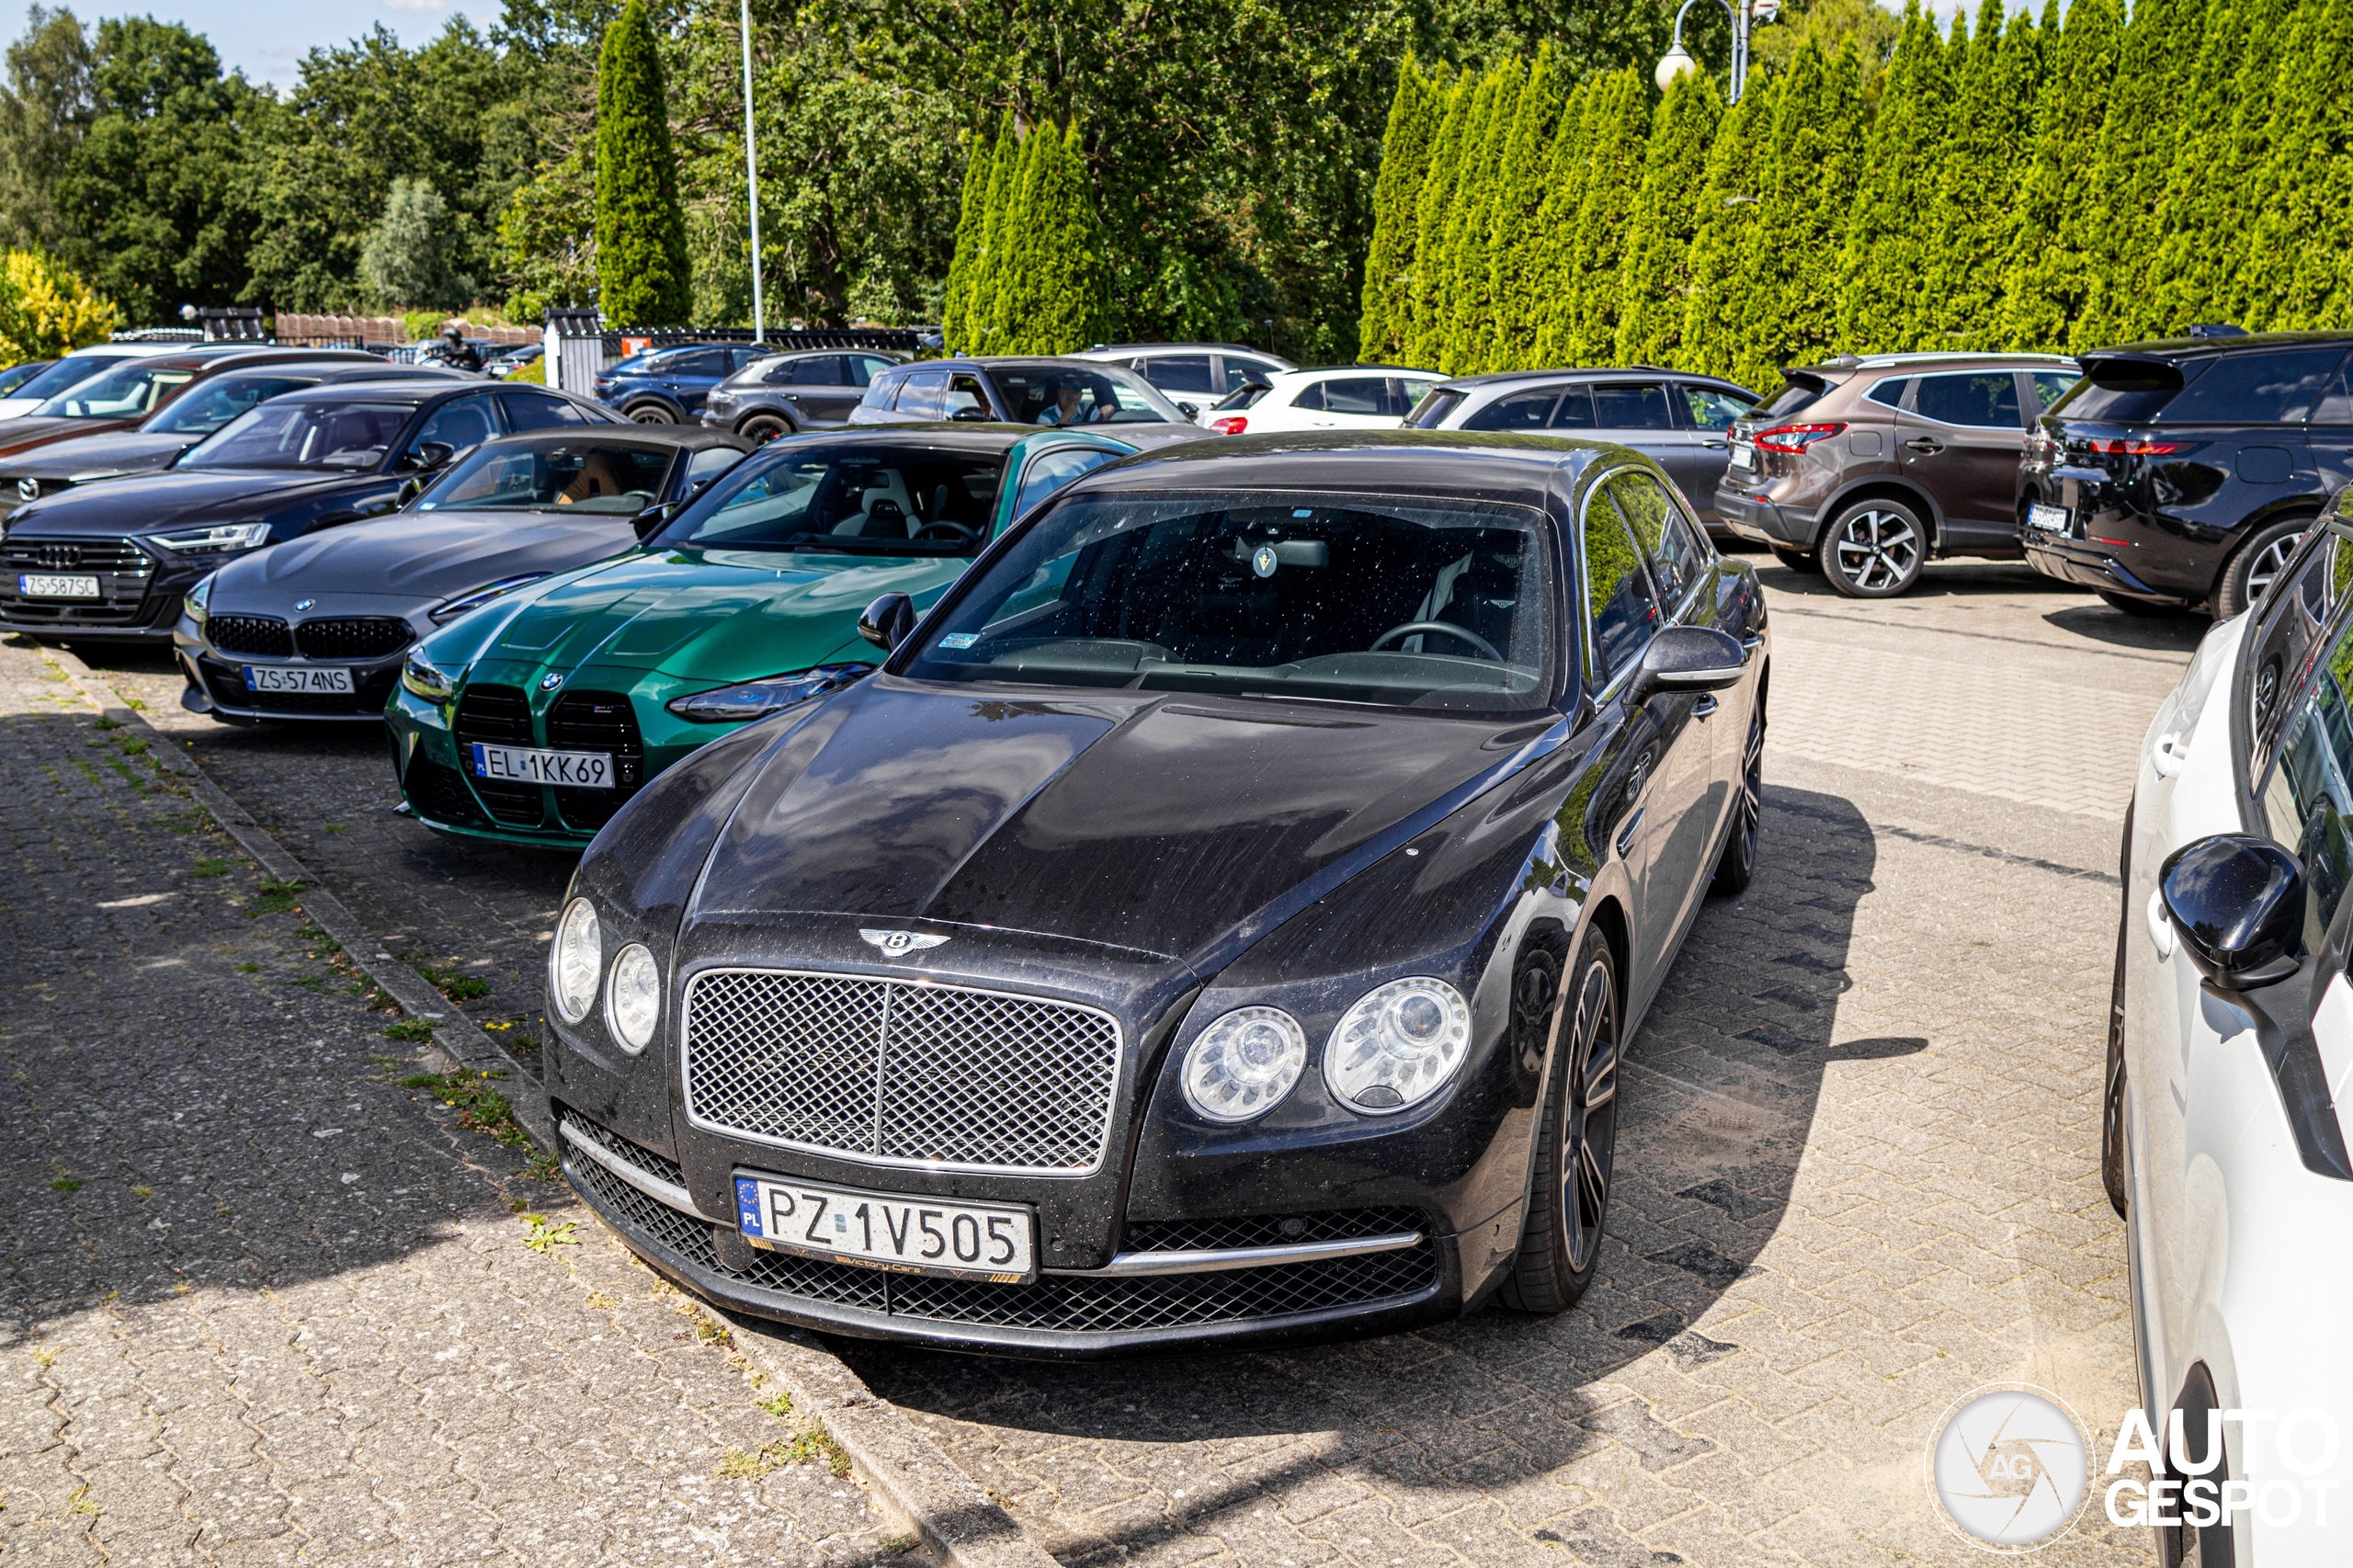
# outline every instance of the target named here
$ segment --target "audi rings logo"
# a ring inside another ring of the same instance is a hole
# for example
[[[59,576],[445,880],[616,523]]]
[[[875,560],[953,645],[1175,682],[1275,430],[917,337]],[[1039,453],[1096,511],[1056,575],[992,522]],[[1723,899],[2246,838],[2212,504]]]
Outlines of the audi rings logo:
[[[39,545],[35,551],[37,561],[40,565],[54,570],[73,568],[81,564],[83,556],[82,548],[78,545],[67,543],[52,543]]]
[[[1927,1456],[1928,1490],[1944,1519],[1967,1540],[1989,1551],[2020,1554],[2044,1546],[2070,1528],[2086,1504],[2089,1473],[2088,1439],[2072,1411],[2050,1392],[2021,1383],[1987,1385],[1964,1395],[1946,1410],[1931,1434]]]

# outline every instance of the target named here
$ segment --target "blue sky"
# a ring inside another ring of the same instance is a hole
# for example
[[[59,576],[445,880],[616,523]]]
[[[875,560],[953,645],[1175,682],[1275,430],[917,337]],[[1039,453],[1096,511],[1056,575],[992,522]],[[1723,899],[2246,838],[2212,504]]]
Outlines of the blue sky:
[[[486,26],[498,16],[499,5],[480,0],[330,0],[324,4],[290,0],[147,0],[146,4],[103,0],[97,4],[48,1],[55,8],[71,8],[87,25],[105,16],[148,13],[207,35],[228,68],[243,70],[249,80],[284,89],[295,82],[301,59],[313,47],[340,44],[382,23],[413,47],[431,40],[454,14],[465,14],[479,27]],[[21,0],[0,0],[0,44],[16,41],[24,32],[25,9]]]

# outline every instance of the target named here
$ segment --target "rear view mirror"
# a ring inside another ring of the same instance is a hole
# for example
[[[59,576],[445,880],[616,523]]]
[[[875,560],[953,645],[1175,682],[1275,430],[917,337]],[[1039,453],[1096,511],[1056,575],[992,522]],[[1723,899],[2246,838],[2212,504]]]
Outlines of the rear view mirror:
[[[894,592],[882,595],[871,601],[858,619],[857,629],[861,637],[886,652],[892,650],[913,631],[917,619],[911,600],[906,594]]]
[[[1669,626],[1656,634],[1646,647],[1627,696],[1628,707],[1635,707],[1660,692],[1709,692],[1726,688],[1737,683],[1745,672],[1747,655],[1739,640],[1717,629],[1695,626]]]
[[[2295,856],[2270,841],[2245,835],[2216,835],[2194,842],[2173,854],[2159,869],[2159,898],[2182,948],[2201,973],[2224,990],[2252,989],[2281,981],[2299,970],[2305,907],[2303,870]]]

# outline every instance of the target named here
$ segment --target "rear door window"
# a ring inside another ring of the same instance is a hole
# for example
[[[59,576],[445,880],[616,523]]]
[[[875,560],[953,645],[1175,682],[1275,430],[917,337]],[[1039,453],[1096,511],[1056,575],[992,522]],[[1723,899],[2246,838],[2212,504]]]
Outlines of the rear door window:
[[[519,432],[589,424],[589,420],[579,409],[562,399],[540,393],[509,392],[499,394],[510,430]]]
[[[2036,399],[2036,412],[2048,412],[2081,378],[2069,373],[2054,371],[2037,371],[2030,374],[2030,381]]]
[[[2174,398],[2156,417],[2164,423],[2298,423],[2309,418],[2326,392],[2345,352],[2341,344],[2325,348],[2225,355]]]
[[[770,371],[766,379],[769,383],[806,386],[836,386],[845,384],[841,356],[819,355],[788,362]]]
[[[1672,430],[1677,426],[1664,383],[1603,383],[1592,387],[1597,428]]]
[[[1507,394],[1473,412],[1464,420],[1462,429],[1483,431],[1536,430],[1547,427],[1560,395],[1560,388],[1543,388]]]
[[[1749,401],[1721,389],[1686,384],[1680,389],[1693,428],[1713,432],[1729,430],[1738,419],[1748,413],[1753,405]]]
[[[1589,388],[1583,385],[1572,385],[1563,390],[1560,399],[1552,411],[1550,427],[1555,429],[1588,430],[1596,427],[1596,422],[1593,395]]]
[[[1392,412],[1392,389],[1396,384],[1386,377],[1340,379],[1324,383],[1324,407],[1328,412],[1356,415],[1377,416],[1386,414],[1394,418],[1402,415]]]
[[[487,396],[477,395],[455,399],[431,413],[408,443],[412,449],[429,442],[440,442],[460,451],[499,434]]]
[[[1140,368],[1147,381],[1165,392],[1172,394],[1191,393],[1207,395],[1214,390],[1211,359],[1207,354],[1199,355],[1158,357],[1145,360]]]
[[[1584,517],[1584,549],[1590,630],[1588,661],[1597,687],[1607,687],[1638,660],[1661,622],[1659,603],[1637,546],[1619,511],[1601,486],[1589,491]]]
[[[1915,413],[1925,418],[1953,426],[2016,430],[2023,427],[2016,378],[2009,370],[2001,370],[1920,376],[1915,399]]]
[[[892,368],[893,361],[871,355],[852,355],[847,357],[848,384],[863,387],[870,384],[872,379]]]
[[[1115,460],[1116,453],[1090,448],[1066,448],[1045,452],[1030,460],[1017,489],[1012,514],[1016,519],[1073,481],[1094,469]]]
[[[1668,607],[1679,607],[1688,593],[1696,587],[1706,566],[1706,556],[1681,514],[1651,473],[1624,469],[1606,482],[1606,490],[1619,506],[1654,570],[1660,593]]]
[[[948,384],[948,376],[943,372],[927,372],[910,376],[903,387],[896,405],[897,411],[925,420],[936,420],[943,417],[943,408]]]

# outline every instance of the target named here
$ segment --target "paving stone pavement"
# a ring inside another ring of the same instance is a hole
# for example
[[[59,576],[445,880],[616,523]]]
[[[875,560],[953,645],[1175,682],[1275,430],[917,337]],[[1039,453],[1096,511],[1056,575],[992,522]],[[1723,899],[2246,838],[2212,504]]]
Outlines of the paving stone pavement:
[[[1624,1075],[1618,1184],[1602,1278],[1576,1311],[1545,1322],[1498,1311],[1415,1335],[1290,1352],[1056,1368],[836,1343],[870,1386],[911,1413],[1065,1563],[1416,1564],[1965,1563],[1983,1560],[1934,1522],[1923,1483],[1923,1441],[1947,1403],[1983,1382],[2019,1378],[2060,1392],[2106,1444],[2133,1399],[2121,1233],[2098,1187],[2095,1108],[2119,823],[2145,718],[2188,662],[2202,620],[2136,620],[2011,566],[1938,565],[1913,598],[1864,605],[1767,563],[1777,639],[1764,869],[1743,899],[1710,905],[1631,1050]],[[116,661],[109,673],[376,927],[498,976],[476,1016],[519,1018],[536,1006],[538,955],[569,864],[444,844],[399,816],[378,738],[227,730],[171,708],[177,677]],[[2054,1565],[2149,1562],[2146,1533],[2109,1529],[2095,1506],[2072,1537],[2039,1555]]]
[[[864,1563],[899,1557],[866,1496],[756,1383],[720,1324],[631,1260],[519,1151],[468,1127],[433,1087],[403,1086],[415,1048],[392,1042],[302,917],[121,732],[105,729],[32,648],[0,644],[0,819],[11,876],[0,915],[7,1002],[0,1030],[0,1563]]]

